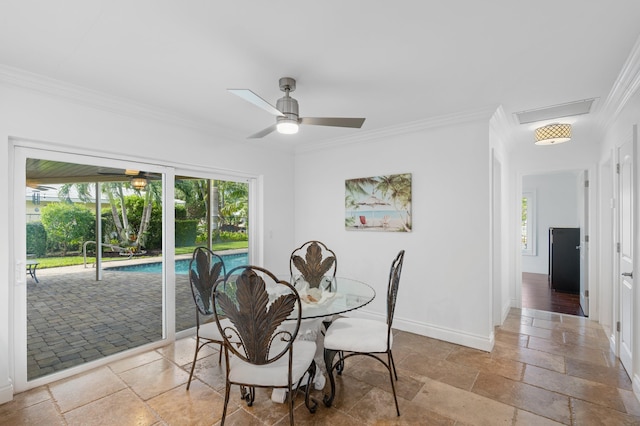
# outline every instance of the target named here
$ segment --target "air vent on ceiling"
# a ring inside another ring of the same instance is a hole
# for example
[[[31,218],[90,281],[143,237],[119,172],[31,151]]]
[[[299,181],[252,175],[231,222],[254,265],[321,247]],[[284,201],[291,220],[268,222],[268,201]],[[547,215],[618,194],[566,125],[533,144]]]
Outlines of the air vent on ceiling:
[[[589,113],[596,98],[592,98],[583,100],[536,109],[518,112],[514,113],[517,118],[519,123],[523,124],[572,116]]]

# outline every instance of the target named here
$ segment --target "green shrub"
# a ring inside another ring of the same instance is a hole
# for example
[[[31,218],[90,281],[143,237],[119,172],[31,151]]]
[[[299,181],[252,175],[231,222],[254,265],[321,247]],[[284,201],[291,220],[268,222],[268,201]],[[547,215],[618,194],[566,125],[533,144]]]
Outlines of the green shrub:
[[[64,256],[68,250],[77,250],[83,242],[93,240],[95,235],[95,221],[93,212],[84,206],[63,202],[49,204],[42,209],[42,214],[41,219],[47,234],[47,243],[51,249],[61,249]]]
[[[37,257],[44,257],[46,253],[47,234],[43,225],[41,222],[29,222],[26,226],[26,248],[28,254],[33,254]]]
[[[196,242],[198,221],[199,220],[194,219],[190,220],[175,220],[175,247],[185,247],[194,246]]]
[[[176,204],[175,207],[175,220],[183,220],[187,219],[187,210],[185,205],[183,204]]]

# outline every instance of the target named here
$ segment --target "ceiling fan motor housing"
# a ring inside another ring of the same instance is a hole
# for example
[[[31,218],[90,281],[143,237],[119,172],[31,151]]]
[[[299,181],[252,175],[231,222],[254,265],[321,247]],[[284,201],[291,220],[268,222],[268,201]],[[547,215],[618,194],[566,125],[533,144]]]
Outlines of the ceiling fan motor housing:
[[[282,119],[298,121],[299,114],[298,103],[296,99],[290,97],[287,92],[287,95],[277,100],[276,107],[281,113],[282,111],[283,116],[277,117],[278,121],[282,120]]]

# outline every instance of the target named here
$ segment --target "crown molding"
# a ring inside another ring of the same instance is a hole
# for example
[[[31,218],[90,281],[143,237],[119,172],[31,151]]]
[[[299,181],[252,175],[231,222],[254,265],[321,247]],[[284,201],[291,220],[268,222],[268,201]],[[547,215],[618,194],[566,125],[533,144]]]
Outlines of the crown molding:
[[[429,118],[386,127],[369,131],[359,132],[355,135],[330,139],[325,141],[308,145],[301,145],[296,147],[295,154],[330,149],[338,146],[343,147],[347,145],[355,145],[369,142],[376,139],[386,139],[403,134],[414,133],[430,129],[481,120],[489,120],[496,110],[496,106],[492,107],[486,107],[474,110],[439,116]]]
[[[600,112],[600,123],[605,129],[611,126],[618,117],[628,101],[640,87],[640,36],[636,41],[630,53],[609,94],[603,103]]]
[[[490,120],[489,125],[492,132],[491,135],[491,143],[501,151],[506,151],[509,145],[506,141],[510,140],[513,131],[513,127],[509,118],[505,112],[501,104],[496,110]]]
[[[84,87],[20,69],[0,64],[0,83],[15,86],[59,99],[63,99],[80,105],[94,108],[125,116],[146,119],[206,132],[213,132],[217,135],[232,140],[232,136],[225,133],[224,129],[202,122],[182,117],[173,112],[123,98],[118,97]]]

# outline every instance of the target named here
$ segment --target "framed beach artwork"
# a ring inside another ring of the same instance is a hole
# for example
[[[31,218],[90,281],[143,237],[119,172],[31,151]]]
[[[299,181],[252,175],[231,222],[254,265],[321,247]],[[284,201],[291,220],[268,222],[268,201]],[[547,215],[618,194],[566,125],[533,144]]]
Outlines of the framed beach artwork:
[[[350,179],[345,181],[345,229],[352,231],[407,232],[411,232],[412,226],[411,208],[412,192],[412,181],[410,173]]]

